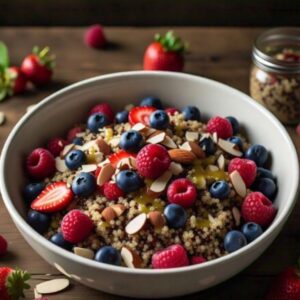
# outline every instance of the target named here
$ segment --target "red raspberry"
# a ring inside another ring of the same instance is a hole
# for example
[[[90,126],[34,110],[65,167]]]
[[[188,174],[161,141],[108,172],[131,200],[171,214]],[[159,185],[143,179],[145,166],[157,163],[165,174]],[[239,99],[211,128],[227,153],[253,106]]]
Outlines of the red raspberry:
[[[271,201],[260,192],[253,192],[248,194],[243,203],[241,211],[242,212],[242,216],[245,222],[253,222],[258,224],[264,227],[268,226],[273,220],[277,212],[277,210],[273,205]]]
[[[5,238],[1,235],[0,236],[0,257],[5,255],[7,251],[7,242]]]
[[[43,148],[38,148],[34,150],[28,155],[26,162],[26,166],[28,174],[32,177],[36,179],[43,179],[52,175],[55,171],[55,161],[53,155],[47,150]]]
[[[157,144],[149,144],[144,147],[139,151],[137,155],[136,160],[137,169],[140,175],[149,178],[154,179],[158,177],[164,173],[169,167],[171,162],[171,159],[169,155],[167,150],[162,146]]]
[[[55,157],[59,156],[61,152],[67,144],[67,143],[68,142],[61,138],[54,138],[50,140],[47,145],[47,148],[54,156]]]
[[[255,162],[251,160],[238,158],[233,158],[229,163],[228,170],[229,174],[236,170],[237,171],[238,171],[241,176],[247,187],[251,186],[254,181],[256,177],[257,169]]]
[[[111,107],[108,103],[103,102],[103,103],[95,105],[90,111],[89,114],[89,116],[94,114],[97,113],[104,113],[102,114],[106,115],[110,122],[113,122],[115,115]]]
[[[82,128],[78,126],[79,127],[75,127],[71,129],[70,129],[67,135],[67,141],[71,143],[72,143],[73,139],[77,137],[76,135],[79,133],[83,132],[83,129]]]
[[[171,107],[167,108],[165,110],[168,114],[172,116],[177,112],[179,112],[178,109]]]
[[[219,138],[226,139],[232,136],[233,134],[233,130],[230,121],[225,118],[224,118],[217,116],[210,119],[207,124],[207,132],[212,133],[216,132]]]
[[[185,208],[187,208],[191,206],[195,202],[197,195],[197,191],[195,185],[189,180],[185,178],[181,178],[173,181],[169,186],[167,192],[167,197],[169,202],[172,203],[177,204]]]
[[[124,196],[124,192],[118,187],[116,183],[110,182],[108,182],[103,185],[103,193],[105,197],[109,200],[118,200],[119,197],[123,197]]]
[[[102,48],[105,46],[106,42],[106,40],[102,26],[98,24],[96,24],[91,26],[90,26],[85,33],[84,37],[84,41],[87,46],[94,48]]]
[[[188,257],[186,251],[183,246],[179,245],[180,244],[175,244],[155,253],[152,257],[152,267],[155,269],[160,269],[173,268],[187,266],[189,265],[189,262]]]
[[[94,227],[94,225],[91,219],[85,214],[79,210],[78,209],[74,209],[70,211],[63,217],[61,224],[61,229],[64,239],[74,244],[84,241],[88,236],[90,234]]]
[[[192,265],[199,264],[203,263],[207,261],[203,256],[193,256],[191,259],[191,263]]]

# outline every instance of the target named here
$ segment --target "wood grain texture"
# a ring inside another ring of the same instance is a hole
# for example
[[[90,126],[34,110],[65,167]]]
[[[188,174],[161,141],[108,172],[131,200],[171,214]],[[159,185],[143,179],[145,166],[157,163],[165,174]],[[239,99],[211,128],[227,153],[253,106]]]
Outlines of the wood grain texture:
[[[27,106],[37,102],[58,89],[76,81],[97,75],[112,72],[141,69],[143,52],[147,43],[151,41],[153,34],[158,31],[165,31],[165,28],[150,28],[146,29],[118,28],[107,29],[107,35],[113,44],[109,49],[102,51],[91,50],[84,46],[82,42],[83,29],[61,28],[1,28],[0,33],[0,39],[6,42],[10,49],[11,59],[14,64],[19,64],[24,56],[29,52],[33,45],[49,45],[57,57],[57,66],[55,72],[55,81],[48,88],[37,91],[32,90],[23,96],[15,97],[0,103],[0,111],[4,111],[7,117],[7,123],[0,128],[0,145],[2,149],[4,141],[12,127],[25,112]],[[187,56],[186,72],[204,76],[223,82],[247,93],[248,87],[251,48],[253,40],[263,29],[229,28],[176,28],[177,32],[191,43],[190,52]],[[218,286],[197,294],[186,297],[188,299],[204,299],[208,300],[227,299],[262,299],[271,280],[277,272],[286,266],[295,262],[299,254],[300,244],[300,203],[298,203],[283,231],[269,249],[252,265],[234,278]],[[0,260],[0,265],[7,264],[27,269],[33,274],[31,281],[32,285],[42,280],[60,277],[57,271],[44,262],[26,243],[17,231],[1,201],[0,202],[0,232],[6,236],[9,242],[9,255]],[[66,292],[50,296],[49,300],[110,299],[122,299],[117,297],[89,289],[74,282]],[[300,154],[300,138],[296,136],[294,128],[290,127],[288,130]],[[33,299],[32,290],[28,294],[28,299]]]

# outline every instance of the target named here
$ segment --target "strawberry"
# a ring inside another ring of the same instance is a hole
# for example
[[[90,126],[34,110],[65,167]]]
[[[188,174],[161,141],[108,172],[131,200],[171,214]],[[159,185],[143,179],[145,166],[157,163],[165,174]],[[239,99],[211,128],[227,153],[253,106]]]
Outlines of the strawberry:
[[[21,298],[24,298],[24,291],[25,289],[29,289],[31,287],[25,281],[29,280],[30,276],[27,272],[17,269],[15,270],[9,267],[0,267],[0,299],[3,300],[17,300]]]
[[[141,123],[148,126],[149,124],[149,120],[150,116],[156,109],[156,108],[149,106],[141,106],[139,107],[135,107],[130,110],[128,118],[131,125],[133,125],[137,123]]]
[[[31,208],[40,212],[50,213],[51,212],[56,212],[61,210],[67,206],[72,201],[74,196],[72,191],[65,182],[54,182],[46,187],[39,195],[31,204]]]
[[[25,75],[19,67],[11,67],[7,69],[9,76],[11,79],[11,84],[12,94],[18,94],[23,93],[26,89],[27,83],[28,81]]]
[[[5,255],[7,252],[7,242],[5,238],[1,235],[0,236],[0,257]]]
[[[169,30],[164,37],[159,34],[155,34],[155,42],[151,43],[147,48],[144,55],[144,70],[156,70],[173,71],[182,72],[184,65],[184,59],[183,55],[186,50],[186,46],[179,37],[175,36],[173,32]]]
[[[103,48],[106,44],[106,40],[103,28],[100,24],[97,24],[90,26],[86,31],[84,35],[84,41],[86,45],[92,48],[99,48],[97,49]]]
[[[109,160],[113,167],[116,168],[119,162],[120,161],[125,158],[134,157],[135,159],[136,155],[137,154],[132,153],[129,153],[123,150],[120,150],[119,152],[112,154],[108,157]]]

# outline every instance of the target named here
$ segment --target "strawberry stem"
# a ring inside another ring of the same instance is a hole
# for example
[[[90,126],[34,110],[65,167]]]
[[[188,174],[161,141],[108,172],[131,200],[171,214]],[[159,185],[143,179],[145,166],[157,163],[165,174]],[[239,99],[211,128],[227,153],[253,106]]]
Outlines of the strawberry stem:
[[[52,70],[54,68],[55,64],[55,57],[54,55],[50,55],[50,49],[48,46],[41,49],[37,46],[34,46],[32,52],[38,57],[41,64]]]
[[[24,292],[25,289],[29,289],[31,287],[26,283],[30,278],[30,274],[25,271],[23,271],[19,269],[14,269],[10,274],[7,279],[7,291],[12,300],[17,300],[22,297],[25,297]]]
[[[188,44],[182,41],[180,37],[176,36],[173,31],[169,31],[164,35],[166,36],[163,36],[159,34],[155,34],[155,41],[159,42],[163,47],[164,50],[166,51],[179,53],[183,54],[182,53],[186,52],[187,48],[188,48]]]

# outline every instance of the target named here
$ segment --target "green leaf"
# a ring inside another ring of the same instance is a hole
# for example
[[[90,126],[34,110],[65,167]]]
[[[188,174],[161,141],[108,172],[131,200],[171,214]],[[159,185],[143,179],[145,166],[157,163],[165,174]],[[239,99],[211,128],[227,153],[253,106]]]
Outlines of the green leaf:
[[[9,58],[8,51],[6,45],[2,42],[0,40],[0,64],[3,68],[7,68],[9,65]]]

